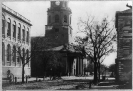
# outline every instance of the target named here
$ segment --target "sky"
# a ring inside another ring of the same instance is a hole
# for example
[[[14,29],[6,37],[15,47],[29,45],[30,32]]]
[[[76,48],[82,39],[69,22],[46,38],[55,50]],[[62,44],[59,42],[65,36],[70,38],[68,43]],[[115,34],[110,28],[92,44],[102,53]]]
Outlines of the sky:
[[[69,1],[68,5],[70,8],[72,12],[72,18],[71,25],[73,29],[72,32],[74,37],[76,35],[78,31],[78,27],[77,23],[79,22],[79,18],[86,19],[88,14],[89,15],[94,16],[96,20],[100,21],[102,19],[107,16],[110,18],[108,19],[115,19],[115,15],[116,11],[122,11],[130,8],[126,7],[127,2],[130,5],[132,5],[132,1],[98,1],[94,0],[96,1]],[[47,9],[50,8],[50,1],[37,1],[33,0],[29,1],[23,0],[25,1],[20,1],[14,0],[16,1],[9,1],[3,2],[3,4],[17,12],[31,21],[32,26],[31,29],[31,36],[44,36],[45,34],[45,25],[47,25]],[[112,53],[107,57],[103,63],[107,65],[108,67],[111,64],[115,63],[116,53]]]

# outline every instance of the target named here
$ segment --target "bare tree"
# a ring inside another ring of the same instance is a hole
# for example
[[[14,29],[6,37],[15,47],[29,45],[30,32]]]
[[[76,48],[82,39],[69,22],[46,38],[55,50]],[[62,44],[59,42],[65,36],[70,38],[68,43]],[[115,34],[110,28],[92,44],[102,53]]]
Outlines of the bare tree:
[[[24,69],[26,65],[30,62],[32,55],[31,57],[31,53],[34,54],[35,54],[35,50],[40,49],[38,46],[39,41],[38,43],[39,40],[40,42],[40,38],[36,38],[38,39],[34,42],[34,45],[32,45],[32,51],[29,45],[28,49],[25,50],[25,48],[23,48],[23,44],[18,44],[16,48],[14,45],[13,50],[11,50],[11,55],[13,58],[13,60],[16,60],[16,56],[17,58],[20,62],[21,64],[22,62],[22,83],[24,83],[24,76],[25,72]],[[43,44],[41,41],[42,45],[43,45]]]
[[[81,18],[80,21],[78,24],[80,32],[81,33],[85,34],[85,37],[83,38],[79,36],[76,36],[75,41],[78,45],[79,46],[80,46],[84,54],[88,56],[94,64],[94,81],[96,84],[98,80],[97,73],[98,71],[100,74],[100,65],[104,60],[105,57],[110,53],[114,52],[115,50],[114,43],[116,40],[116,33],[114,31],[114,24],[113,26],[111,22],[108,22],[108,18],[105,17],[101,22],[98,22],[94,21],[94,16],[93,18],[89,17],[88,16],[88,20],[87,18],[84,22]]]

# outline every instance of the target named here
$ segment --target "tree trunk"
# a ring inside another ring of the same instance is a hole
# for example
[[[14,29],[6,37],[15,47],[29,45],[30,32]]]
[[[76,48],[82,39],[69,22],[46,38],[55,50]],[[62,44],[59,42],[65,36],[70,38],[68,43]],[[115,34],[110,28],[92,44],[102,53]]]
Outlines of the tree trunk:
[[[98,76],[100,82],[100,62],[98,62],[98,68],[99,78]]]
[[[22,65],[22,83],[24,83],[24,67],[26,66]]]
[[[94,84],[98,83],[97,82],[97,62],[94,62]]]

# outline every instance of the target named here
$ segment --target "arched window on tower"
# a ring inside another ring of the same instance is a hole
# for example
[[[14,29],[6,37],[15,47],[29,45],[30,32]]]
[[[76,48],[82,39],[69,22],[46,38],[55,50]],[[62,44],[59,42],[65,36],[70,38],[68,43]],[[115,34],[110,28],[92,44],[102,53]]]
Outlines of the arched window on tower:
[[[10,66],[11,60],[11,47],[9,43],[7,46],[7,66]]]
[[[16,22],[14,20],[13,27],[13,38],[16,38]]]
[[[51,16],[49,16],[48,21],[50,24],[51,22]]]
[[[5,63],[5,45],[2,41],[2,64],[4,67]]]
[[[58,23],[59,21],[59,15],[55,15],[55,22]]]
[[[5,37],[5,18],[2,14],[2,36]]]
[[[8,18],[7,25],[8,25],[7,32],[7,36],[11,38],[11,22],[10,18]]]
[[[64,22],[67,23],[67,17],[68,16],[64,15]]]

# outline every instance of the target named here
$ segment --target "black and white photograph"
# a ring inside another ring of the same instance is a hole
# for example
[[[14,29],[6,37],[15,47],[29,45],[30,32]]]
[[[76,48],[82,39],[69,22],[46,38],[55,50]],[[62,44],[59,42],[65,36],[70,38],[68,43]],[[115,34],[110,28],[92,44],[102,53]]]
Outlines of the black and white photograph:
[[[106,0],[87,0],[83,1],[79,0],[45,0],[47,1],[39,0],[6,0],[1,3],[1,19],[0,44],[0,48],[1,74],[2,91],[10,90],[14,91],[15,90],[43,90],[41,91],[48,90],[132,90],[132,1],[128,0]]]

